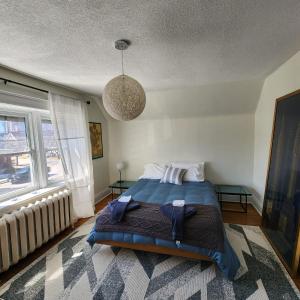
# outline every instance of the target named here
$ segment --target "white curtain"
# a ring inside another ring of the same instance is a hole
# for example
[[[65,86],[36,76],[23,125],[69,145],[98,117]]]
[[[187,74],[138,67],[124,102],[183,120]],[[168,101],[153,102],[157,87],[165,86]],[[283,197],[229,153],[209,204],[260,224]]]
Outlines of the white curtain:
[[[63,96],[54,94],[49,92],[49,99],[51,119],[55,129],[55,132],[59,147],[65,174],[65,179],[68,186],[72,193],[74,213],[75,218],[79,218],[88,217],[94,215],[94,184],[89,132],[87,117],[86,103]]]

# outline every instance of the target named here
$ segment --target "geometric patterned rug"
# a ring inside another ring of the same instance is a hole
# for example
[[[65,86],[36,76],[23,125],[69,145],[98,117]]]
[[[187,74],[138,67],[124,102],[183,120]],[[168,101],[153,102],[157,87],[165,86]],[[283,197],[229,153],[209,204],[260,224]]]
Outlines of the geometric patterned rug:
[[[232,282],[225,279],[213,263],[186,259],[184,258],[136,251],[96,244],[92,249],[86,244],[86,237],[93,225],[93,219],[78,228],[73,233],[51,249],[4,285],[0,291],[0,299],[56,299],[154,299],[273,299],[300,299],[299,292],[261,231],[259,227],[225,224],[227,235],[232,246],[239,257],[242,266],[239,274],[239,278]]]

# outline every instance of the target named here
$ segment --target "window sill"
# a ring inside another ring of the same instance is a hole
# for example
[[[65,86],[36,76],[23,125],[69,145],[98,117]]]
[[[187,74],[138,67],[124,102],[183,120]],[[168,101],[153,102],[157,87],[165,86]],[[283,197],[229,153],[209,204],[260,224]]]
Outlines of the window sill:
[[[53,186],[32,191],[32,192],[19,196],[13,198],[2,202],[0,202],[0,216],[1,216],[6,213],[9,213],[23,206],[33,203],[42,198],[45,197],[49,196],[49,195],[66,187],[63,183],[59,185]]]

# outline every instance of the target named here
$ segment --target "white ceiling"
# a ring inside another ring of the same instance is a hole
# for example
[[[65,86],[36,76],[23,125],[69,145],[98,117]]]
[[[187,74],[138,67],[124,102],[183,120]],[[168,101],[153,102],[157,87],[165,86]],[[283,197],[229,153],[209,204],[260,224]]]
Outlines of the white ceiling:
[[[147,90],[196,86],[221,82],[249,80],[255,78],[263,78],[300,49],[300,0],[175,0],[171,1],[149,0],[123,1],[111,0],[104,1],[62,0],[43,1],[39,0],[24,1],[16,0],[0,0],[0,64],[45,79],[99,95],[107,81],[120,73],[120,53],[112,47],[115,39],[124,38],[131,40],[132,45],[125,53],[125,73],[138,79]]]

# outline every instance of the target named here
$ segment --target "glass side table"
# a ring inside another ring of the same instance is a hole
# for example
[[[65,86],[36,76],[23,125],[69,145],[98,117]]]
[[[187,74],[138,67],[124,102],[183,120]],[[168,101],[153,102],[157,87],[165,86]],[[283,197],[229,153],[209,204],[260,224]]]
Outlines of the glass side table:
[[[122,181],[121,183],[117,181],[112,184],[108,186],[112,189],[112,199],[114,194],[114,189],[120,189],[121,193],[122,193],[123,190],[127,190],[128,189],[135,184],[136,184],[137,181]]]
[[[238,185],[228,185],[216,184],[215,186],[215,190],[218,196],[218,200],[220,204],[221,208],[222,211],[226,211],[241,212],[247,213],[247,209],[248,199],[249,196],[252,196],[252,194],[246,187]],[[242,209],[241,211],[231,210],[223,210],[222,204],[223,200],[222,199],[223,195],[235,195],[239,196],[239,202]],[[244,201],[243,203],[243,199],[244,197]]]

